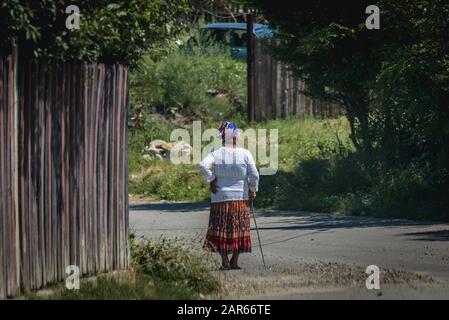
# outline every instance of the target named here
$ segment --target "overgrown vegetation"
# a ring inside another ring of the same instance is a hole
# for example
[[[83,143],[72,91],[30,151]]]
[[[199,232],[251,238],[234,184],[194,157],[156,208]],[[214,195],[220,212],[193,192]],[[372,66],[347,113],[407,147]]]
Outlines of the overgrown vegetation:
[[[149,56],[144,56],[139,65],[139,71],[132,74],[130,96],[133,115],[157,112],[172,117],[178,114],[195,116],[199,118],[222,117],[229,113],[239,109],[243,109],[243,105],[246,101],[246,64],[241,61],[237,61],[231,58],[229,49],[221,46],[206,42],[199,36],[198,31],[183,36],[184,43],[166,57],[156,60]]]
[[[73,3],[64,1],[44,0],[29,0],[25,1],[5,0],[0,5],[0,51],[7,51],[18,44],[22,53],[29,54],[32,59],[36,58],[51,61],[78,60],[109,63],[119,63],[135,67],[142,54],[150,54],[155,57],[163,55],[170,51],[176,35],[183,31],[187,25],[186,16],[190,11],[189,0],[118,0],[113,2],[101,0],[80,0]],[[70,30],[66,28],[66,19],[70,16],[66,12],[66,8],[72,4],[77,5],[80,11],[79,29]]]
[[[192,298],[199,297],[200,294],[209,294],[214,292],[218,289],[220,284],[211,271],[216,266],[210,255],[200,249],[196,250],[193,249],[193,243],[190,247],[181,241],[167,240],[162,239],[158,241],[154,240],[138,243],[131,237],[132,259],[133,267],[139,272],[150,276],[154,279],[162,283],[171,283],[176,288],[181,288]]]
[[[301,120],[295,119],[271,121],[259,126],[279,128],[279,150],[280,170],[275,176],[262,176],[257,202],[259,206],[288,210],[300,210],[322,212],[334,212],[353,215],[366,215],[380,217],[398,217],[405,218],[447,220],[446,211],[448,203],[443,201],[437,195],[438,189],[433,189],[429,182],[435,174],[417,165],[405,165],[401,168],[391,168],[384,165],[382,158],[366,158],[361,154],[356,152],[351,140],[349,125],[345,118],[332,120],[306,119]]]
[[[306,118],[299,119],[273,120],[251,126],[254,128],[279,129],[279,170],[274,176],[261,176],[260,188],[256,202],[256,206],[287,210],[298,210],[322,212],[336,212],[342,214],[443,220],[447,219],[445,214],[448,203],[435,196],[438,190],[433,190],[428,181],[435,174],[417,165],[405,165],[401,168],[389,168],[383,164],[383,159],[372,157],[366,158],[355,149],[350,138],[350,129],[348,121],[343,117],[336,119]],[[130,192],[134,194],[142,194],[154,200],[209,201],[209,188],[202,180],[195,165],[175,165],[167,161],[145,161],[137,153],[135,159],[141,160],[129,162],[135,175],[141,178],[130,180]],[[163,131],[172,124],[162,125],[160,120],[156,125]],[[218,121],[204,125],[208,127],[217,127]],[[239,123],[243,129],[249,126],[244,123]]]
[[[134,72],[131,82],[131,126],[129,144],[130,194],[135,195],[143,195],[148,198],[158,200],[176,200],[205,201],[210,194],[198,173],[196,165],[182,165],[176,166],[169,162],[161,162],[157,160],[147,160],[142,157],[142,151],[152,140],[159,139],[170,141],[170,134],[176,127],[192,128],[192,120],[202,120],[203,128],[217,127],[221,119],[232,118],[240,124],[245,124],[243,108],[246,98],[246,63],[231,58],[229,49],[202,42],[196,31],[185,36],[185,44],[163,59],[155,60],[148,56],[142,60],[138,72]]]
[[[131,271],[124,271],[118,274],[108,274],[100,275],[95,279],[81,279],[80,290],[67,290],[62,283],[51,288],[53,293],[48,296],[44,296],[33,293],[26,295],[31,299],[40,299],[44,298],[62,300],[105,300],[143,300],[166,299],[198,299],[210,294],[218,292],[221,285],[212,270],[217,268],[209,253],[196,249],[193,243],[183,243],[179,240],[172,240],[162,239],[149,241],[142,239],[136,240],[133,234],[130,239],[131,259]]]
[[[153,139],[161,139],[166,141],[170,141],[170,132],[181,125],[189,131],[191,137],[193,136],[192,129],[192,122],[184,123],[176,125],[175,122],[160,115],[147,113],[145,116],[145,126],[139,129],[131,129],[129,140],[129,187],[130,197],[138,196],[142,196],[147,200],[193,201],[207,201],[210,195],[208,187],[199,174],[197,164],[184,164],[176,165],[167,160],[144,159],[142,155],[142,151]],[[217,128],[221,120],[206,117],[202,122],[202,129],[213,128]],[[245,120],[236,114],[235,120],[241,128],[247,127]],[[203,141],[203,145],[207,145],[208,141]]]
[[[245,1],[255,6],[278,31],[271,47],[273,53],[280,59],[290,64],[294,73],[307,81],[307,93],[314,97],[336,101],[345,106],[351,132],[350,136],[357,154],[350,154],[338,161],[353,169],[341,183],[342,187],[348,186],[348,196],[341,206],[353,203],[359,209],[355,211],[375,212],[384,216],[394,216],[448,219],[449,161],[449,115],[448,111],[449,91],[449,40],[447,31],[449,27],[449,4],[445,1],[409,0],[386,0],[375,3],[380,9],[380,30],[368,30],[365,25],[367,1],[351,1],[342,5],[336,2],[320,1],[295,1],[281,6],[271,1]],[[357,172],[364,172],[365,182],[354,191],[350,182],[353,175],[358,176]],[[331,171],[326,164],[321,170],[319,176],[329,180]],[[317,188],[317,198],[327,192]],[[321,183],[315,183],[312,188],[319,187]],[[367,196],[362,196],[367,190],[371,190]]]
[[[175,165],[169,161],[163,161],[152,159],[144,159],[142,155],[142,150],[151,141],[155,139],[161,139],[166,141],[170,141],[170,134],[172,130],[176,128],[176,124],[158,115],[146,114],[146,123],[143,128],[131,130],[129,144],[129,190],[131,197],[136,195],[143,196],[147,199],[156,200],[187,201],[206,201],[210,195],[207,187],[198,173],[197,165],[191,164]],[[218,121],[207,121],[203,123],[203,127],[210,127],[214,128],[218,126]],[[185,125],[186,129],[191,129],[191,125]]]
[[[360,2],[343,6],[326,2],[297,2],[280,6],[268,1],[247,1],[256,7],[277,31],[272,53],[290,65],[297,76],[307,79],[307,94],[316,98],[335,101],[345,105],[347,118],[338,120],[298,119],[270,121],[255,126],[279,128],[280,170],[275,176],[262,177],[258,205],[282,209],[338,212],[348,214],[448,220],[449,167],[447,102],[449,98],[447,34],[449,6],[440,1],[413,0],[409,1],[380,1],[382,30],[366,30],[366,3]],[[154,199],[202,201],[208,199],[209,193],[194,165],[175,166],[165,162],[142,160],[141,151],[153,139],[169,140],[171,130],[180,126],[190,128],[191,120],[202,119],[206,127],[215,127],[221,119],[233,120],[246,127],[242,105],[245,90],[244,71],[221,50],[208,50],[200,43],[194,48],[180,49],[161,60],[145,58],[141,66],[142,73],[134,74],[132,97],[134,125],[130,138],[130,192],[136,194],[143,194]],[[226,94],[217,97],[207,94],[208,89],[218,89]],[[153,112],[163,113],[162,117],[154,118]]]

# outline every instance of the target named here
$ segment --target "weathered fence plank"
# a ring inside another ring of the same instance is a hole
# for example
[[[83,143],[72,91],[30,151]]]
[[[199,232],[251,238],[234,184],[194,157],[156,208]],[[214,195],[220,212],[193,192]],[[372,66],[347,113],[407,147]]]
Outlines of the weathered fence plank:
[[[122,66],[65,62],[62,66],[47,67],[31,62],[19,63],[17,84],[18,100],[18,126],[17,139],[18,157],[15,164],[13,154],[15,133],[13,129],[14,121],[14,83],[13,60],[10,56],[6,58],[0,57],[0,299],[15,295],[21,290],[35,289],[52,282],[64,280],[67,265],[79,266],[81,274],[90,274],[118,269],[127,268],[129,262],[128,233],[127,164],[128,68]],[[14,167],[18,167],[18,207],[14,205]]]
[[[16,164],[12,162],[15,158],[14,149],[15,128],[14,107],[15,86],[14,82],[14,60],[12,54],[5,58],[0,57],[0,298],[4,298],[10,295],[17,293],[19,284],[18,277],[19,276],[18,267],[17,227],[18,221],[17,207],[15,203],[15,196],[16,180],[14,174]]]
[[[265,43],[266,39],[260,39],[256,38],[255,45],[255,58],[256,58],[254,79],[256,91],[256,104],[255,117],[256,121],[283,118],[294,116],[314,115],[322,117],[327,116],[336,116],[343,113],[343,109],[340,105],[320,101],[307,97],[302,93],[305,89],[305,82],[295,78],[287,65],[275,60],[268,52],[265,48]]]

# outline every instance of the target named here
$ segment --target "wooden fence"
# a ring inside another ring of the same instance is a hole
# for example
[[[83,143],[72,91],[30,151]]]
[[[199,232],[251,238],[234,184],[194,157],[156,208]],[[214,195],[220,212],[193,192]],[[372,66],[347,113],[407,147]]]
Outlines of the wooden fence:
[[[20,249],[17,240],[19,236],[18,230],[19,228],[16,192],[17,190],[17,178],[15,180],[17,167],[13,167],[13,155],[12,150],[17,146],[13,143],[15,134],[14,129],[15,125],[14,120],[14,94],[15,90],[14,67],[14,61],[11,55],[6,58],[0,57],[0,299],[17,292],[19,285],[19,260]]]
[[[255,120],[258,121],[269,119],[285,118],[291,116],[296,116],[313,115],[323,117],[339,115],[343,113],[343,109],[340,105],[324,102],[305,96],[302,92],[305,88],[304,81],[295,78],[287,65],[276,60],[268,53],[265,47],[266,40],[256,38],[254,54],[255,56],[254,70],[255,94]]]
[[[14,59],[10,56],[0,60],[0,298],[17,295],[20,291],[39,288],[49,283],[66,279],[66,266],[77,265],[82,275],[127,268],[129,260],[128,236],[127,143],[128,93],[128,68],[118,65],[75,63],[66,63],[61,66],[46,68],[39,64],[22,61],[14,68]]]

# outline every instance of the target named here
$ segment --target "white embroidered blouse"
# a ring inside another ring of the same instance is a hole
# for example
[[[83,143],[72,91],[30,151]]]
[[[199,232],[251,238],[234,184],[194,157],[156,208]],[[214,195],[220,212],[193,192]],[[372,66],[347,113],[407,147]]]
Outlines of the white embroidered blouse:
[[[252,155],[248,150],[243,148],[221,147],[207,155],[199,165],[199,169],[205,181],[209,183],[217,177],[217,193],[211,193],[211,200],[213,203],[233,200],[248,200],[248,191],[258,192],[259,175]]]

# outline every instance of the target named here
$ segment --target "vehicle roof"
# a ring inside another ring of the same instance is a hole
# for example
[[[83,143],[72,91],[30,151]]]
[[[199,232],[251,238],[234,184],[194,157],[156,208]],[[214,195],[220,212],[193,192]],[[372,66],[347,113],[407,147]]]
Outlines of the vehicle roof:
[[[207,24],[201,28],[210,29],[214,29],[235,30],[246,30],[247,28],[247,24],[245,23],[210,23],[212,24]],[[253,26],[253,29],[256,36],[259,37],[271,36],[272,35],[272,31],[268,25],[255,23]]]

